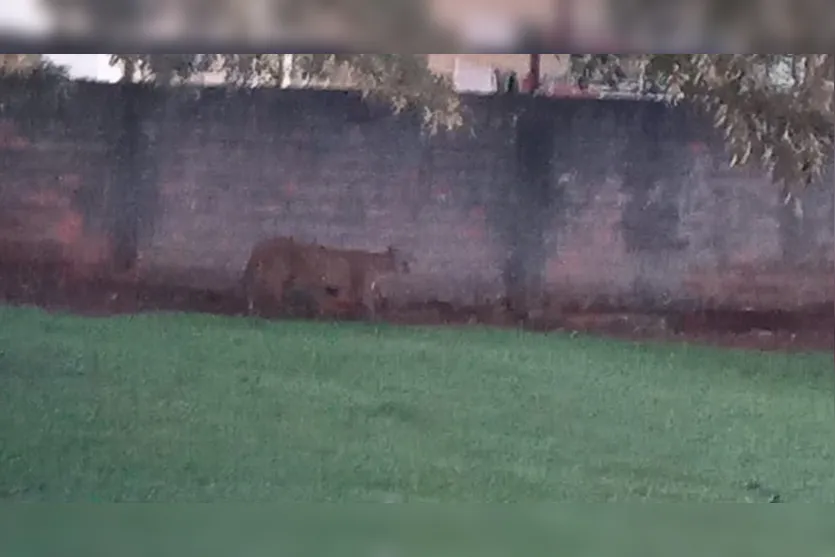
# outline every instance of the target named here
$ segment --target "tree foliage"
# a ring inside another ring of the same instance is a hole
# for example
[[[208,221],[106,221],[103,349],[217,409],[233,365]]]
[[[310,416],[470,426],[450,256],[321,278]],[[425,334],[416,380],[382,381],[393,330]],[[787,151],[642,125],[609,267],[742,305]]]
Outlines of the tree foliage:
[[[0,95],[0,115],[15,114],[50,114],[65,100],[72,89],[73,83],[70,79],[66,68],[55,63],[39,54],[0,54],[0,76],[4,79],[2,95]]]
[[[789,193],[797,191],[818,177],[832,158],[835,121],[833,114],[833,78],[835,74],[835,55],[757,54],[723,54],[641,55],[621,56],[607,55],[572,55],[572,68],[580,79],[617,87],[630,80],[643,92],[661,93],[672,101],[688,100],[704,110],[724,135],[734,165],[752,162],[761,165]]]
[[[140,79],[164,85],[183,82],[204,72],[221,72],[229,85],[241,87],[279,86],[288,73],[303,74],[311,84],[325,85],[332,84],[360,90],[363,94],[387,102],[395,112],[417,107],[422,111],[424,123],[429,130],[455,129],[463,123],[460,101],[447,77],[433,74],[429,69],[427,55],[381,54],[292,54],[292,67],[288,67],[288,58],[281,54],[120,54],[113,56],[112,63],[122,65],[128,78],[135,75]]]
[[[688,101],[704,110],[724,134],[733,164],[758,163],[790,194],[797,191],[820,176],[833,151],[833,78],[835,74],[835,55],[738,54],[604,55],[572,55],[571,72],[583,86],[597,84],[616,89],[630,82],[641,92],[656,92],[671,102]],[[239,86],[279,85],[287,71],[303,72],[315,83],[323,84],[338,79],[343,86],[354,87],[366,94],[385,100],[397,111],[416,106],[423,111],[425,123],[432,130],[457,128],[464,122],[460,103],[448,79],[430,73],[426,55],[386,54],[319,54],[293,55],[293,68],[287,68],[285,54],[224,54],[168,55],[114,55],[114,62],[137,69],[143,78],[166,84],[184,80],[204,71],[222,71],[228,84]]]
[[[835,71],[835,55],[720,54],[646,55],[605,55],[572,55],[572,73],[580,83],[619,87],[630,81],[645,92],[662,93],[670,101],[688,100],[704,110],[724,134],[733,164],[759,163],[789,193],[797,191],[820,175],[833,150],[833,75]],[[116,55],[113,61],[137,67],[145,78],[161,83],[172,83],[209,70],[222,71],[228,83],[239,86],[278,85],[287,71],[302,72],[321,84],[337,78],[369,95],[385,100],[397,111],[416,106],[420,108],[430,129],[455,129],[464,122],[459,102],[448,80],[429,71],[426,55],[382,54],[322,54],[294,55],[294,68],[286,67],[284,54],[231,54],[163,55]]]
[[[39,66],[43,60],[43,56],[39,54],[0,54],[0,72],[7,73],[21,73],[30,72]]]
[[[66,68],[55,64],[41,54],[0,54],[0,75],[7,76],[22,76],[68,78],[68,74]]]

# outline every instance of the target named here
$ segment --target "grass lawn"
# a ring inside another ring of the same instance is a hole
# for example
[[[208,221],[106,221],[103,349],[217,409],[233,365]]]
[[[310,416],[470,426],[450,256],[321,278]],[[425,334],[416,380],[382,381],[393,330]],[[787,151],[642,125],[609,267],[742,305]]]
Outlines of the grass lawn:
[[[212,501],[224,500],[391,501],[766,501],[775,492],[785,501],[835,502],[835,431],[832,354],[764,354],[681,345],[638,344],[600,339],[474,328],[440,329],[300,322],[276,322],[197,315],[148,315],[102,319],[47,314],[38,310],[0,307],[0,499],[11,501]]]

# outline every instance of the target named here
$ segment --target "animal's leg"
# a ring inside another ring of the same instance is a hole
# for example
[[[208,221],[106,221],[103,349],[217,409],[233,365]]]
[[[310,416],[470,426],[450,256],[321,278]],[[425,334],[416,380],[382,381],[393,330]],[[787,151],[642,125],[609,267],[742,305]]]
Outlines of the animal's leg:
[[[246,290],[247,310],[248,315],[252,316],[261,315],[263,311],[263,307],[266,296],[264,286],[260,280],[256,279],[251,283],[249,284]]]
[[[255,310],[255,293],[258,271],[258,265],[253,262],[251,257],[244,270],[240,283],[242,294],[246,301],[247,310],[246,311],[247,315],[252,316]]]
[[[371,280],[363,290],[363,299],[362,304],[367,314],[371,321],[377,321],[379,316],[378,309],[379,308],[380,296],[379,288],[377,280]]]
[[[245,298],[246,302],[247,309],[246,311],[249,316],[253,315],[254,311],[254,296],[252,286],[244,281],[243,288],[243,294]]]

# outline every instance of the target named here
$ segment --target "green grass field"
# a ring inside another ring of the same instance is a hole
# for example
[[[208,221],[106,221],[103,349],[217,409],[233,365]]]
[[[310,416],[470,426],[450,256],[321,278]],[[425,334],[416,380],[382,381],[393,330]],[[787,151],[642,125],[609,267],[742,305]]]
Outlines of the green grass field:
[[[832,354],[764,354],[681,345],[639,344],[601,339],[475,328],[440,329],[300,322],[275,322],[196,315],[148,315],[102,319],[47,314],[38,310],[0,307],[0,498],[9,501],[213,501],[225,500],[390,501],[766,501],[777,492],[783,501],[835,502],[835,431]]]

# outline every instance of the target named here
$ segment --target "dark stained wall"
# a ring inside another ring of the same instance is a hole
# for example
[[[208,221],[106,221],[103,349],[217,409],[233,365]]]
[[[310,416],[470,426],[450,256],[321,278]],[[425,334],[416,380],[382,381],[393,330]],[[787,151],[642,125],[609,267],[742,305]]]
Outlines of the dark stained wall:
[[[814,185],[804,198],[802,221],[779,197],[776,188],[754,169],[728,169],[723,153],[701,121],[684,109],[645,102],[494,97],[467,99],[470,129],[427,139],[414,115],[394,116],[386,109],[341,92],[188,90],[169,92],[81,83],[55,102],[44,92],[0,109],[0,235],[5,222],[41,219],[28,233],[82,243],[136,216],[142,268],[178,272],[189,281],[222,288],[234,283],[254,242],[269,235],[286,234],[326,244],[377,250],[393,243],[413,253],[417,270],[443,275],[464,292],[474,284],[536,281],[535,267],[543,268],[544,288],[566,303],[605,300],[635,305],[673,302],[761,307],[790,307],[833,299],[833,188],[830,182]],[[77,215],[84,223],[84,231],[69,235],[59,224]],[[6,87],[4,95],[19,95],[21,89]]]

